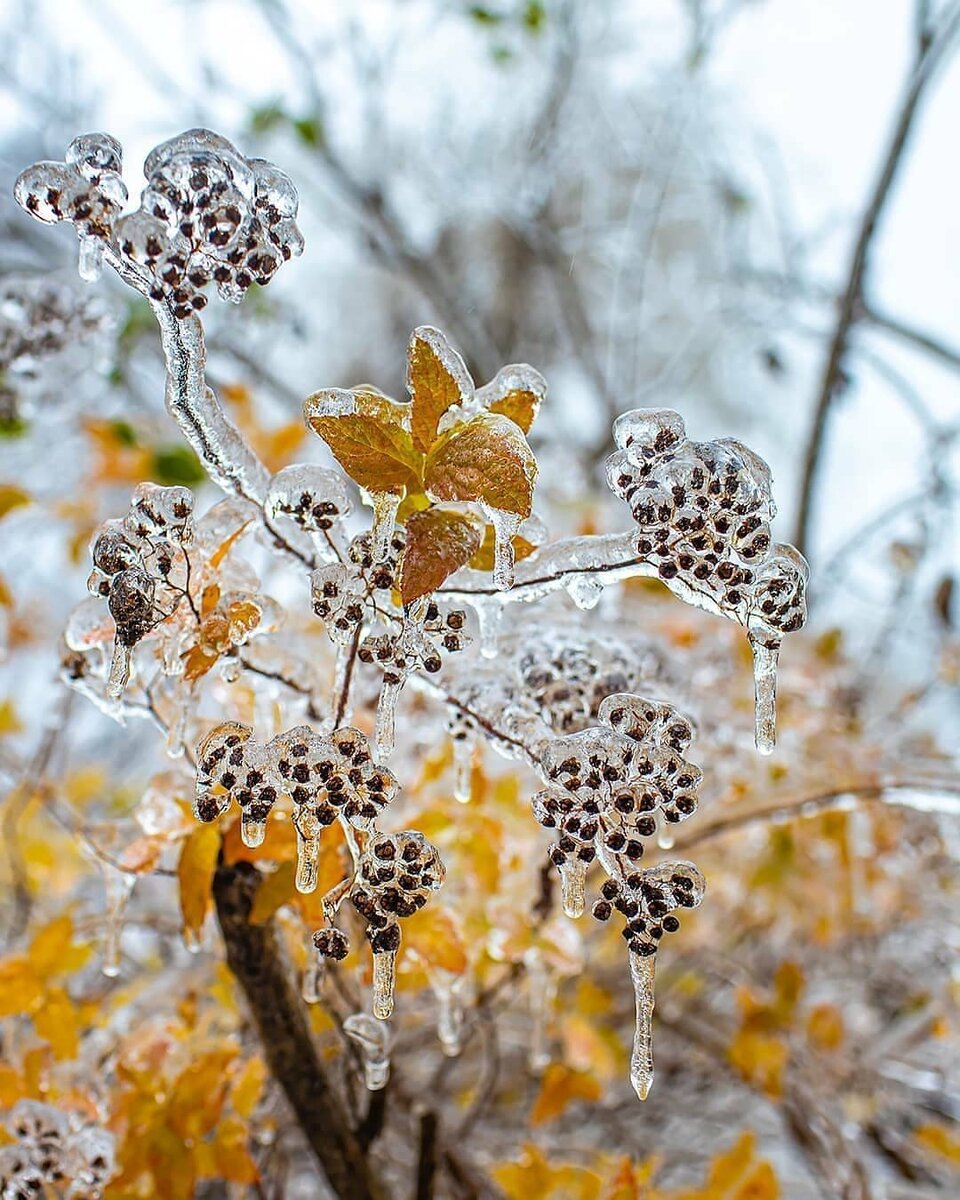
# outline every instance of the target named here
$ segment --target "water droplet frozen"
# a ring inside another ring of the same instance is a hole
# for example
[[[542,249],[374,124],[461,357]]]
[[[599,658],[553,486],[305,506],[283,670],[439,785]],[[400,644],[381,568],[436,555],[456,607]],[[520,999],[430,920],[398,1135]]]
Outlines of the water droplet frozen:
[[[646,956],[631,952],[629,956],[631,976],[635,994],[636,1014],[636,1024],[630,1064],[630,1081],[640,1101],[647,1099],[654,1077],[652,1038],[652,1024],[655,995],[655,954]]]
[[[388,681],[385,677],[381,685],[376,716],[375,739],[375,755],[377,763],[385,763],[394,750],[396,709],[399,696],[402,689],[402,682]]]
[[[595,576],[583,574],[579,575],[571,575],[566,582],[566,590],[577,607],[582,610],[588,610],[594,608],[602,597],[604,589],[601,580]]]
[[[561,881],[561,903],[565,915],[571,918],[579,918],[583,913],[585,905],[585,894],[586,864],[578,859],[571,859],[560,865],[559,870]]]
[[[88,236],[82,236],[79,241],[79,248],[78,269],[80,277],[87,282],[96,282],[102,274],[104,245],[100,239]]]
[[[372,1007],[374,1015],[378,1020],[384,1021],[389,1019],[393,1012],[397,953],[394,949],[373,952]]]
[[[390,1027],[386,1022],[378,1020],[365,1013],[356,1013],[348,1016],[344,1021],[343,1028],[345,1035],[359,1047],[363,1059],[365,1087],[370,1091],[382,1090],[388,1082],[390,1070],[390,1044],[391,1040]]]
[[[757,750],[764,755],[772,755],[776,744],[776,698],[779,643],[767,641],[751,636],[750,641],[753,657],[755,692],[755,741]]]
[[[245,846],[252,848],[258,847],[263,843],[266,832],[266,820],[261,819],[246,811],[241,812],[241,838]]]

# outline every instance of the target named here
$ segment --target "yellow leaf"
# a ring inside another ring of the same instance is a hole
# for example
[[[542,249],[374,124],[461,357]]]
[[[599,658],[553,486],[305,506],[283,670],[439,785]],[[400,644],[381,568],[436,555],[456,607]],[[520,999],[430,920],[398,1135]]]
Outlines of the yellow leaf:
[[[914,1136],[918,1143],[926,1150],[934,1153],[960,1168],[960,1139],[943,1126],[931,1123],[918,1126],[914,1132]]]
[[[10,1064],[0,1063],[0,1110],[9,1110],[25,1093],[23,1082],[18,1071]]]
[[[603,1194],[603,1200],[655,1200],[649,1188],[659,1165],[658,1159],[650,1159],[634,1164],[630,1158],[623,1158]]]
[[[496,539],[493,525],[487,524],[485,528],[483,540],[480,548],[470,561],[469,566],[475,570],[486,571],[492,571],[495,561],[495,549]],[[520,535],[515,535],[512,540],[515,562],[519,562],[529,557],[538,547]]]
[[[408,348],[407,385],[412,401],[412,435],[415,446],[424,453],[428,452],[436,439],[439,420],[453,405],[463,404],[473,393],[472,381],[460,355],[451,348],[441,331],[428,326],[422,326],[414,330]]]
[[[503,367],[494,379],[477,392],[477,399],[488,411],[505,416],[514,422],[524,433],[528,432],[546,395],[546,382],[539,373],[525,363]]]
[[[428,967],[435,967],[454,974],[461,974],[466,971],[468,964],[465,941],[456,920],[450,911],[439,906],[428,906],[403,922],[403,946],[418,957]]]
[[[191,647],[184,657],[184,679],[188,682],[193,682],[201,678],[209,672],[219,659],[219,652],[214,648],[207,645],[198,643]]]
[[[64,989],[60,988],[53,988],[48,990],[41,1004],[33,1016],[34,1027],[38,1035],[48,1042],[55,1058],[62,1061],[76,1059],[79,1048],[79,1021],[76,1008]]]
[[[237,1117],[226,1117],[220,1123],[215,1131],[214,1144],[214,1156],[220,1178],[230,1183],[251,1185],[255,1183],[259,1177],[258,1170],[249,1150],[248,1140],[248,1131],[245,1123]]]
[[[807,1021],[807,1031],[810,1042],[820,1050],[831,1051],[840,1047],[844,1039],[844,1023],[842,1014],[834,1005],[822,1004],[814,1007],[809,1014]]]
[[[403,604],[407,604],[438,589],[447,578],[471,559],[481,546],[483,535],[483,523],[476,517],[436,507],[411,515],[406,524],[406,543],[400,568],[400,591]]]
[[[423,458],[415,448],[409,429],[409,405],[402,405],[378,393],[359,389],[348,391],[333,389],[312,394],[304,403],[304,416],[313,431],[324,440],[339,463],[354,481],[369,492],[402,495],[405,490],[419,491]]]
[[[20,956],[0,962],[0,1018],[10,1016],[31,1013],[41,1001],[43,997],[43,984],[26,957]]]
[[[730,1062],[745,1080],[770,1097],[777,1098],[782,1094],[783,1075],[789,1056],[787,1048],[780,1039],[769,1034],[744,1028],[739,1031],[727,1051]]]
[[[7,484],[0,484],[0,520],[15,509],[29,504],[31,499],[28,493],[18,486]]]
[[[492,1172],[493,1178],[511,1200],[597,1200],[601,1193],[601,1178],[587,1169],[565,1164],[553,1165],[547,1161],[540,1150],[532,1144],[526,1144],[518,1161],[496,1166]]]
[[[602,1091],[600,1083],[588,1073],[574,1070],[561,1063],[551,1063],[544,1073],[540,1089],[531,1114],[531,1124],[538,1125],[554,1119],[562,1114],[570,1104],[577,1100],[595,1102],[600,1098]]]
[[[512,421],[498,414],[481,413],[439,441],[428,457],[424,477],[425,491],[437,501],[481,502],[489,509],[511,513],[523,518],[530,516],[537,464],[522,432]]]
[[[230,1098],[233,1109],[242,1118],[249,1119],[254,1111],[262,1093],[267,1077],[267,1070],[264,1060],[258,1056],[248,1060],[233,1085]]]
[[[66,915],[57,917],[37,933],[26,954],[30,961],[30,965],[41,979],[45,979],[63,970],[73,942],[73,919]]]
[[[20,719],[14,701],[8,698],[0,701],[0,737],[18,733],[23,730],[23,725]]]
[[[290,902],[296,896],[295,877],[295,864],[291,861],[285,861],[272,873],[264,875],[257,889],[251,909],[249,920],[250,924],[257,925],[265,924],[281,906]]]
[[[252,521],[252,517],[245,521],[235,530],[227,536],[210,558],[209,565],[212,569],[218,569],[231,549],[245,532]]]
[[[180,905],[185,934],[198,940],[211,902],[211,887],[221,843],[220,831],[216,824],[198,825],[184,841],[179,860],[177,870],[180,891]]]

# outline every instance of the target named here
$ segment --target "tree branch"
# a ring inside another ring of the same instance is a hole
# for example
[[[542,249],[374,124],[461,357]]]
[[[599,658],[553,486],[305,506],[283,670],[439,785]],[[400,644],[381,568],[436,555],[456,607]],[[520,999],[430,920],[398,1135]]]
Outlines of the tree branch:
[[[801,492],[794,543],[802,553],[806,553],[811,530],[813,508],[833,402],[840,391],[850,335],[858,319],[872,244],[898,176],[924,94],[960,27],[960,5],[954,5],[946,15],[937,33],[920,44],[917,59],[899,106],[877,177],[862,215],[834,330],[820,384],[813,422],[804,457]]]
[[[250,925],[249,916],[261,876],[253,864],[241,862],[234,865],[219,864],[212,889],[226,949],[227,963],[246,996],[270,1071],[282,1088],[307,1139],[334,1193],[342,1200],[387,1200],[387,1193],[353,1131],[340,1095],[333,1089],[312,1038],[301,999],[295,989],[279,945],[272,920],[260,925]]]

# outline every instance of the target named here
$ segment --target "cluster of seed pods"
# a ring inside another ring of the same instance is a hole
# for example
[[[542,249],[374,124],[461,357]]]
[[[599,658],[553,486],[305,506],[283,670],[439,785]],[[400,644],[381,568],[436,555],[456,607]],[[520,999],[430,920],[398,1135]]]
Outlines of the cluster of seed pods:
[[[358,534],[349,545],[346,562],[336,561],[315,569],[310,579],[313,611],[322,622],[330,639],[338,647],[340,663],[334,691],[338,692],[353,645],[359,662],[379,668],[382,676],[376,727],[377,758],[384,761],[393,750],[396,705],[399,694],[410,675],[419,670],[431,675],[441,670],[446,654],[460,652],[468,643],[465,612],[459,609],[443,611],[435,601],[424,598],[407,607],[399,624],[380,620],[380,632],[371,631],[381,617],[391,613],[392,594],[396,588],[405,541],[403,529],[395,529],[384,556],[377,560],[371,533]]]
[[[760,752],[771,753],[776,737],[775,705],[777,656],[783,636],[801,629],[806,617],[805,597],[808,572],[806,561],[794,547],[773,542],[770,527],[775,511],[768,465],[740,442],[728,438],[702,444],[687,439],[683,419],[672,410],[642,409],[623,414],[613,425],[618,450],[607,459],[607,479],[612,490],[628,504],[639,528],[635,543],[639,557],[657,567],[659,577],[678,597],[736,620],[746,627],[754,653],[756,689],[756,741]]]
[[[346,895],[365,921],[374,960],[374,1014],[385,1021],[392,1013],[396,954],[400,944],[399,919],[413,915],[443,882],[444,868],[436,848],[415,830],[386,834],[377,829],[378,817],[399,791],[396,779],[388,770],[374,762],[366,736],[354,728],[339,728],[325,736],[308,726],[296,726],[261,744],[247,725],[225,721],[210,731],[197,748],[196,816],[203,822],[214,821],[235,802],[241,813],[241,835],[246,846],[262,845],[270,812],[282,795],[291,798],[298,850],[296,888],[306,894],[317,889],[320,840],[323,830],[338,820],[344,828],[355,857],[354,874],[348,885],[335,888],[336,897],[325,897],[325,908],[331,918]],[[330,924],[315,935],[314,945],[321,958],[343,959],[350,949],[346,934]]]
[[[94,536],[90,549],[94,567],[88,579],[88,590],[95,596],[105,598],[116,627],[114,650],[107,691],[112,698],[120,698],[129,678],[133,647],[172,613],[186,595],[188,566],[185,551],[193,539],[193,497],[188,488],[142,483],[136,488],[126,517],[105,522]]]
[[[17,1102],[2,1123],[11,1140],[0,1148],[0,1196],[18,1200],[34,1197],[57,1197],[61,1200],[99,1200],[105,1186],[115,1172],[115,1149],[113,1135],[101,1127],[82,1123],[76,1116],[41,1102],[23,1099]]]
[[[632,977],[637,988],[637,1026],[630,1078],[639,1096],[645,1098],[653,1078],[652,1049],[653,962],[661,937],[680,928],[674,911],[699,905],[705,889],[702,875],[691,863],[678,862],[640,868],[648,840],[657,834],[659,821],[675,824],[696,812],[702,772],[684,757],[694,734],[689,722],[670,705],[630,694],[608,695],[599,706],[599,725],[549,741],[541,755],[541,771],[546,787],[533,798],[534,813],[541,825],[558,833],[550,854],[560,873],[563,909],[569,917],[579,917],[584,912],[586,875],[589,864],[598,859],[608,876],[593,911],[598,920],[608,920],[616,908],[625,918],[624,936],[630,953]]]
[[[245,158],[227,139],[206,129],[192,129],[154,148],[144,163],[145,184],[139,209],[121,216],[128,195],[121,177],[122,151],[116,140],[105,134],[87,134],[72,141],[63,163],[41,162],[20,174],[14,195],[25,210],[44,222],[72,221],[81,241],[81,274],[89,280],[98,276],[106,248],[146,276],[150,299],[167,303],[175,316],[182,319],[206,306],[205,288],[213,282],[223,300],[238,302],[253,283],[268,284],[284,261],[302,252],[303,241],[296,223],[298,193],[286,175],[266,160]]]

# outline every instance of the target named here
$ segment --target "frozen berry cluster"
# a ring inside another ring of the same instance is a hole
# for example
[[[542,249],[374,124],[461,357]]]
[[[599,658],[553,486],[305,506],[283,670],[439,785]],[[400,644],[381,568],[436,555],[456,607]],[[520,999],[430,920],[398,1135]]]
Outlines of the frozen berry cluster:
[[[613,427],[618,450],[606,460],[609,487],[628,504],[639,529],[636,541],[637,555],[655,565],[662,581],[684,599],[708,604],[774,640],[801,628],[805,620],[806,562],[792,546],[773,543],[770,526],[776,511],[771,491],[771,475],[766,463],[741,443],[729,438],[703,444],[687,440],[683,419],[671,410],[643,409],[622,414]]]
[[[444,881],[445,869],[436,847],[417,831],[404,831],[392,834],[379,834],[370,841],[361,858],[356,879],[350,893],[350,901],[366,922],[366,935],[375,954],[397,951],[400,944],[399,919],[411,916],[426,904],[431,892],[438,890]]]
[[[27,1200],[34,1197],[59,1197],[65,1200],[98,1200],[116,1168],[114,1138],[108,1131],[97,1126],[82,1124],[79,1119],[45,1103],[23,1098],[1,1122],[11,1140],[0,1148],[0,1196],[14,1200]]]
[[[705,888],[703,877],[697,868],[690,863],[674,862],[639,871],[632,871],[621,879],[609,878],[602,884],[600,897],[595,903],[592,911],[596,920],[607,921],[616,910],[626,919],[622,935],[631,951],[645,957],[655,954],[663,934],[675,932],[680,928],[680,921],[674,914],[677,910],[696,907],[701,902]]]
[[[187,565],[184,550],[193,539],[193,495],[185,486],[164,487],[144,482],[135,491],[127,514],[123,519],[107,521],[95,535],[91,548],[93,570],[88,579],[88,589],[95,596],[106,598],[116,626],[117,641],[124,647],[131,648],[173,611],[185,593]]]

